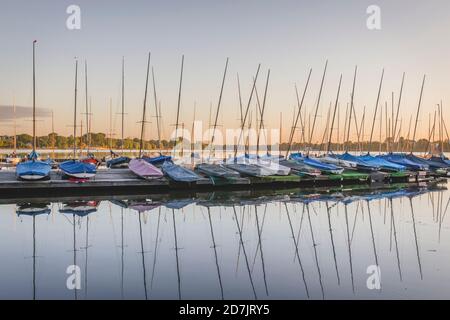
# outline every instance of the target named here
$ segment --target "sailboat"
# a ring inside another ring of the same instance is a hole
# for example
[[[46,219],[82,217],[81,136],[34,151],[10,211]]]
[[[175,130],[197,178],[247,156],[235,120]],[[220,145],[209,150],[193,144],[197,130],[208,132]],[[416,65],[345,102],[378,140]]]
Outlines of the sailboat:
[[[176,182],[186,182],[188,183],[197,181],[201,179],[201,177],[193,171],[180,165],[176,164],[171,161],[166,161],[162,164],[161,168],[165,175],[172,180]],[[182,56],[181,67],[180,79],[179,86],[178,98],[177,111],[176,123],[175,134],[175,139],[179,138],[178,137],[179,115],[180,111],[181,97],[181,93],[183,73],[184,61],[184,55]]]
[[[158,139],[159,155],[154,157],[143,156],[143,159],[153,165],[158,166],[162,165],[164,162],[168,161],[172,161],[172,157],[167,155],[163,155],[162,153],[161,140],[161,119],[162,121],[161,112],[161,104],[158,105],[156,87],[154,71],[153,66],[152,68],[152,77],[153,89],[154,95],[153,93],[154,101],[156,118],[157,126]]]
[[[89,110],[88,99],[88,88],[87,67],[87,63],[85,60],[85,107],[86,125],[87,131],[86,136],[87,144],[86,142],[87,148],[87,153],[85,157],[80,158],[80,161],[85,163],[89,163],[96,166],[97,167],[100,165],[101,161],[96,158],[94,154],[90,151],[90,129],[91,129],[90,125],[91,121],[90,120],[90,116],[91,114]],[[83,134],[81,131],[81,136],[83,136]]]
[[[196,170],[201,173],[211,178],[230,179],[238,178],[241,176],[238,172],[226,167],[219,163],[215,163],[210,160],[211,154],[208,159],[209,161],[205,163],[200,163],[196,165]],[[215,151],[214,148],[215,135],[220,108],[222,99],[223,91],[228,65],[229,58],[227,58],[226,61],[220,92],[216,111],[215,120],[213,128],[213,132],[210,144],[212,153],[214,158]]]
[[[383,171],[395,172],[398,171],[404,171],[408,168],[404,164],[392,162],[385,158],[373,156],[368,152],[366,155],[362,155],[357,158],[360,159],[368,163],[379,167]],[[379,100],[379,96],[381,88],[384,72],[383,71],[378,92],[376,104],[375,111],[372,124],[371,134],[369,142],[369,149],[371,144],[375,125],[375,121],[377,113]],[[398,102],[397,109],[397,118],[398,116],[399,110],[402,96],[405,73],[403,73]],[[398,118],[397,120],[396,118],[393,132],[397,132],[396,126]],[[381,130],[380,132],[380,142],[381,140]]]
[[[108,168],[126,168],[131,159],[127,156],[119,155],[115,153],[111,150],[111,156],[113,157],[106,162]],[[124,152],[124,118],[125,112],[124,114],[125,109],[124,92],[124,58],[122,58],[122,93],[121,100],[122,104],[121,113],[121,141],[122,155]]]
[[[258,110],[260,114],[260,118],[259,127],[257,132],[257,136],[256,155],[247,155],[250,164],[254,164],[265,169],[273,175],[285,176],[289,175],[291,171],[291,167],[284,166],[277,161],[278,159],[275,158],[276,161],[272,161],[274,158],[267,152],[264,158],[259,156],[260,140],[261,131],[264,130],[263,122],[266,103],[267,90],[268,88],[270,73],[270,68],[267,73],[266,83],[264,93],[263,99],[262,108],[260,108],[258,94],[255,86],[255,93],[257,101]]]
[[[78,59],[75,62],[75,82],[74,105],[74,122],[73,145],[73,159],[61,163],[59,167],[64,174],[69,177],[77,179],[88,179],[94,177],[96,174],[96,166],[90,163],[80,161],[76,159],[76,152],[77,148],[76,141],[76,130],[77,100],[77,83],[78,63]]]
[[[51,166],[46,162],[38,161],[38,155],[36,151],[36,117],[35,94],[35,46],[37,41],[35,39],[33,42],[33,142],[32,144],[33,148],[31,152],[28,157],[28,161],[24,162],[18,164],[16,168],[16,174],[19,179],[32,181],[37,180],[41,180],[49,177],[51,169]]]
[[[149,75],[150,59],[151,55],[149,52],[148,57],[145,90],[143,106],[143,112],[141,126],[140,144],[139,153],[139,157],[135,159],[130,160],[128,164],[129,169],[135,174],[139,177],[146,179],[160,178],[164,175],[161,170],[153,165],[142,158],[143,144],[146,114],[146,104],[147,100],[148,80]]]

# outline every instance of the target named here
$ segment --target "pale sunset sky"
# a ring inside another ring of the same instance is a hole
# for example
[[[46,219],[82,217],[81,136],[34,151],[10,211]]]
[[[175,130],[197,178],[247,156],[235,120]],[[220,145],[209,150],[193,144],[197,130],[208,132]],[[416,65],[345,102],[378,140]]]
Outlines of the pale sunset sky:
[[[120,134],[121,58],[125,56],[125,136],[138,136],[144,90],[147,53],[151,51],[151,64],[155,69],[157,94],[161,103],[165,138],[175,122],[181,55],[186,55],[182,93],[181,120],[190,128],[196,103],[196,120],[204,120],[207,126],[211,102],[215,113],[225,60],[230,58],[219,121],[222,129],[239,127],[239,108],[236,75],[240,76],[244,105],[248,99],[254,74],[259,62],[261,67],[257,88],[262,99],[267,69],[271,70],[265,118],[266,127],[279,128],[280,111],[283,113],[283,133],[285,141],[296,103],[294,83],[302,92],[309,68],[313,69],[304,107],[313,114],[325,60],[329,61],[317,123],[316,140],[321,138],[325,125],[325,116],[331,101],[335,99],[339,76],[343,74],[340,102],[342,128],[345,105],[349,102],[354,68],[358,64],[355,103],[358,119],[366,105],[366,140],[371,125],[381,71],[385,67],[385,78],[379,103],[390,102],[392,91],[397,102],[402,73],[406,72],[400,115],[405,136],[410,116],[415,117],[423,74],[427,75],[418,127],[419,136],[425,137],[428,127],[428,115],[436,111],[436,104],[443,100],[445,111],[450,104],[450,2],[446,0],[417,1],[347,0],[340,1],[272,0],[196,0],[134,1],[42,0],[38,1],[2,0],[0,4],[0,135],[13,133],[11,107],[14,96],[18,107],[18,132],[31,132],[31,109],[32,101],[32,40],[37,39],[37,104],[39,111],[38,134],[43,135],[51,131],[50,110],[54,111],[56,133],[67,135],[72,133],[74,82],[74,56],[80,60],[79,77],[78,112],[80,121],[84,110],[84,59],[88,62],[89,97],[92,101],[93,120],[92,132],[109,132],[109,100],[112,99],[114,132]],[[73,3],[81,8],[81,30],[69,30],[66,26],[66,8]],[[378,5],[381,10],[381,30],[369,30],[366,25],[368,5]],[[146,138],[156,138],[156,124],[151,81],[148,96],[149,120]],[[450,113],[444,111],[446,121]]]

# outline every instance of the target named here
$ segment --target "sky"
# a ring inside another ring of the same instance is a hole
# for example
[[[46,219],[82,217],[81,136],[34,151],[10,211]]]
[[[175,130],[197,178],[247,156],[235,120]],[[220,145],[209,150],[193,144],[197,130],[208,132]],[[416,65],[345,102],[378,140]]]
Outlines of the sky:
[[[379,103],[390,105],[392,91],[397,102],[402,73],[406,73],[399,119],[405,134],[410,117],[415,118],[422,78],[426,73],[426,79],[418,125],[418,137],[427,135],[429,114],[435,113],[437,103],[450,104],[450,40],[450,2],[445,0],[417,1],[345,0],[341,1],[267,0],[114,1],[48,0],[35,1],[1,0],[0,10],[0,134],[12,134],[11,104],[14,98],[17,106],[26,107],[32,106],[32,40],[37,40],[36,55],[38,124],[38,135],[51,132],[51,111],[54,111],[54,131],[68,136],[73,128],[75,57],[79,59],[77,115],[81,121],[85,111],[84,62],[88,63],[88,95],[92,103],[92,132],[110,132],[110,99],[112,103],[113,132],[120,134],[121,60],[125,58],[125,136],[138,136],[143,105],[147,55],[151,51],[151,64],[155,72],[157,98],[161,102],[163,135],[167,137],[176,120],[176,115],[181,56],[185,56],[180,118],[189,128],[194,118],[208,125],[211,105],[215,114],[226,57],[230,58],[219,119],[220,128],[236,128],[240,125],[237,77],[239,72],[244,108],[248,100],[257,66],[262,63],[257,82],[258,93],[262,99],[267,71],[270,67],[270,78],[266,102],[265,127],[279,128],[281,115],[284,141],[291,124],[296,101],[294,85],[302,92],[310,67],[312,74],[304,105],[306,112],[313,115],[325,60],[329,60],[314,138],[319,140],[324,130],[327,110],[336,98],[339,75],[343,76],[339,101],[340,109],[339,125],[343,128],[345,108],[350,99],[354,67],[358,66],[354,100],[357,116],[361,117],[366,105],[365,139],[368,139],[382,68],[386,71]],[[148,111],[147,138],[156,138],[156,122],[151,81],[148,96]],[[81,27],[78,31],[65,27],[69,14],[65,11],[72,3],[80,7]],[[369,15],[366,11],[371,4],[380,7],[380,30],[369,30],[366,23]],[[31,132],[31,111],[21,108],[18,116],[18,132]],[[356,131],[352,128],[351,134],[354,139]],[[253,102],[250,110],[256,110]]]

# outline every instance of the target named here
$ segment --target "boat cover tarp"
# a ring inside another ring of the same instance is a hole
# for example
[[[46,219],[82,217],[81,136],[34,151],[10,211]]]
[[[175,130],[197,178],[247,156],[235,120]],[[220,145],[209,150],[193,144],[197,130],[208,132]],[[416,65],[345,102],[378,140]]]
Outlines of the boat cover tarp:
[[[197,181],[201,179],[196,173],[191,170],[188,169],[181,166],[168,161],[164,162],[161,168],[164,173],[165,174],[171,179],[175,181],[182,182],[192,182]]]
[[[325,171],[338,171],[343,170],[343,168],[336,166],[332,164],[326,164],[312,158],[303,156],[299,153],[294,153],[290,155],[290,159],[301,162],[314,168]]]
[[[138,176],[144,178],[158,178],[163,176],[163,175],[162,171],[153,165],[149,163],[143,159],[134,159],[129,162],[129,169]]]
[[[39,176],[43,178],[49,175],[51,168],[51,167],[48,163],[41,161],[31,160],[33,161],[29,161],[23,162],[18,164],[16,168],[16,175],[20,177],[27,176]]]
[[[119,156],[121,157],[114,158],[107,161],[107,167],[111,167],[125,164],[130,162],[131,159],[129,157],[123,156]]]
[[[448,166],[443,164],[443,163],[438,162],[428,159],[421,158],[416,156],[412,154],[410,154],[406,156],[409,160],[421,163],[424,165],[428,165],[430,168],[435,169],[444,169],[448,168]]]
[[[403,165],[408,168],[414,170],[428,170],[429,166],[418,163],[407,158],[406,158],[404,154],[394,154],[390,153],[390,154],[376,156],[391,162],[396,163],[402,165]]]
[[[171,156],[159,155],[161,156],[151,157],[143,157],[144,160],[154,165],[161,164],[167,161],[172,161],[172,157]]]
[[[373,156],[369,154],[363,156],[359,156],[359,158],[366,162],[371,164],[376,165],[383,169],[397,171],[403,171],[407,168],[403,165],[391,162],[383,158]]]
[[[197,170],[209,176],[217,177],[222,178],[237,178],[241,176],[238,172],[219,164],[211,164],[203,163],[196,166]]]
[[[96,172],[96,166],[92,164],[74,160],[70,160],[68,161],[62,162],[59,166],[60,169],[64,172],[68,174],[77,174],[84,173],[95,174]]]
[[[349,154],[351,153],[345,152],[344,154],[340,155],[338,155],[338,158],[342,160],[355,162],[359,168],[371,170],[379,170],[379,166],[374,166],[374,165],[367,162],[360,158],[360,157]]]

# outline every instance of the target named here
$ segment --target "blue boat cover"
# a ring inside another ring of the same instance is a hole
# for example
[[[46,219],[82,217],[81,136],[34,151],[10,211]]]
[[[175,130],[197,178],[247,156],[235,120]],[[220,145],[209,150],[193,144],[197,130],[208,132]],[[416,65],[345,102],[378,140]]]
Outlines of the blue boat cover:
[[[17,176],[21,177],[24,176],[32,176],[30,175],[45,177],[49,175],[51,168],[51,167],[48,163],[40,161],[33,160],[24,162],[18,164],[16,168],[16,172]]]
[[[159,155],[161,156],[153,157],[143,157],[144,160],[151,164],[155,165],[163,163],[167,161],[172,161],[172,157],[171,156]]]
[[[376,165],[372,163],[369,163],[357,156],[351,155],[350,153],[346,152],[344,154],[340,155],[338,155],[338,158],[342,160],[354,162],[361,168],[372,169],[378,170],[381,167],[378,165]]]
[[[429,166],[418,163],[409,159],[403,154],[395,154],[391,153],[389,154],[376,156],[391,162],[396,163],[402,165],[403,165],[408,168],[414,170],[428,170]]]
[[[110,167],[116,165],[124,164],[130,162],[130,158],[125,156],[119,156],[121,157],[114,158],[107,161],[107,167]]]
[[[443,169],[448,168],[448,165],[446,165],[440,162],[435,161],[428,159],[421,158],[416,156],[412,154],[410,154],[406,156],[408,160],[414,161],[418,163],[420,163],[424,165],[428,165],[430,168],[435,169]]]
[[[60,164],[60,169],[65,172],[69,174],[90,173],[96,173],[96,169],[95,165],[78,161],[73,160],[69,160]]]
[[[323,163],[315,159],[308,157],[303,156],[299,153],[294,153],[290,155],[290,159],[303,163],[317,169],[326,171],[335,170],[340,170],[343,168],[333,165],[334,164],[329,164]]]
[[[164,173],[165,174],[171,179],[175,181],[182,182],[193,182],[201,179],[196,173],[188,169],[168,161],[167,161],[165,162],[164,162],[161,168]]]
[[[396,171],[402,171],[406,170],[406,166],[391,162],[383,158],[373,156],[369,154],[368,154],[364,156],[359,156],[360,159],[368,163],[379,166],[380,168],[385,169]]]

